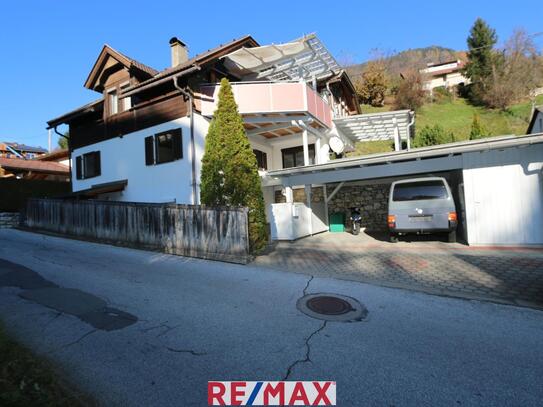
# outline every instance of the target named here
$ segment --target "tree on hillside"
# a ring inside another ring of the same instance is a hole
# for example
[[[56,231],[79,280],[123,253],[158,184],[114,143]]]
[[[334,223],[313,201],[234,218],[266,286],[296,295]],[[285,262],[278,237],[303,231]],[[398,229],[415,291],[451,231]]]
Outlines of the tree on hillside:
[[[479,115],[476,112],[473,116],[473,119],[469,136],[469,140],[474,140],[486,137],[486,133],[480,121]]]
[[[469,94],[472,101],[477,103],[481,102],[484,91],[484,80],[490,76],[492,72],[493,56],[493,47],[497,41],[497,36],[495,30],[488,25],[483,19],[478,18],[475,22],[470,31],[470,35],[467,39],[468,51],[468,61],[464,69],[464,73],[471,81],[470,92]]]
[[[529,96],[532,91],[541,84],[543,74],[540,60],[541,56],[538,52],[533,40],[522,30],[516,30],[508,40],[500,53],[496,53],[492,61],[490,74],[481,80],[483,87],[483,92],[481,96],[482,101],[489,107],[505,110],[513,103],[521,100]]]
[[[418,110],[424,104],[425,92],[423,88],[423,82],[422,77],[418,70],[412,69],[402,74],[402,78],[396,90],[395,99],[395,109],[403,109]]]
[[[360,80],[356,82],[356,91],[362,103],[377,107],[383,106],[387,90],[387,82],[385,65],[382,60],[378,60],[374,61],[370,61],[366,66],[361,76]]]
[[[217,109],[210,124],[205,143],[204,155],[202,159],[201,182],[201,202],[206,205],[213,206],[243,206],[249,208],[249,235],[251,252],[263,247],[267,240],[265,209],[260,177],[258,173],[257,161],[244,129],[242,119],[239,114],[230,83],[224,77],[221,82]]]

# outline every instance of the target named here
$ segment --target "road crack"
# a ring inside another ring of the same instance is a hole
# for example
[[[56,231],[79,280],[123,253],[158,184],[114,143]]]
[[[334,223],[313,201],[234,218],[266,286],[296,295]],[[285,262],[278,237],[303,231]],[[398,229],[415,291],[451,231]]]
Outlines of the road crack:
[[[314,277],[312,274],[309,279],[306,284],[306,285],[303,290],[303,294],[304,296],[307,295],[307,291],[309,287],[310,284],[314,278]]]
[[[172,348],[170,347],[166,347],[167,350],[172,352],[181,353],[188,353],[194,356],[203,356],[208,354],[204,352],[197,352],[193,350],[179,349]]]
[[[305,358],[299,359],[295,361],[289,366],[285,375],[282,380],[285,381],[289,378],[294,368],[299,364],[303,363],[312,362],[310,357],[311,349],[310,342],[312,338],[323,330],[326,326],[328,321],[323,321],[322,325],[317,329],[310,334],[305,340],[304,344],[306,348]],[[311,280],[310,278],[308,285]]]

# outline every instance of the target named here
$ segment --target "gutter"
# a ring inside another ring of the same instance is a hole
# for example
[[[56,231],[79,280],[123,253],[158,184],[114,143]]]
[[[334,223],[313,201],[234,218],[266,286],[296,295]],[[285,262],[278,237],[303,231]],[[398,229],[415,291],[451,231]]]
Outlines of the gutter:
[[[177,82],[178,78],[183,75],[178,75],[173,77],[173,83],[175,88],[185,97],[189,100],[190,131],[190,141],[191,163],[191,177],[192,199],[192,204],[195,205],[198,203],[198,195],[196,177],[196,164],[194,132],[194,108],[193,110],[194,99],[190,89],[184,89],[179,86]]]

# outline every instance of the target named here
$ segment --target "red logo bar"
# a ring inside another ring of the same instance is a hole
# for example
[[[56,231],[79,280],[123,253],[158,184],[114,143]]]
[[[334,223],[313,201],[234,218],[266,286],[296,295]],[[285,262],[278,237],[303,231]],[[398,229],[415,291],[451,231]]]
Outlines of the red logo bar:
[[[301,381],[297,382],[291,381],[262,381],[258,382],[252,381],[237,381],[233,382],[225,381],[208,381],[208,405],[231,406],[336,406],[336,382],[330,381]]]

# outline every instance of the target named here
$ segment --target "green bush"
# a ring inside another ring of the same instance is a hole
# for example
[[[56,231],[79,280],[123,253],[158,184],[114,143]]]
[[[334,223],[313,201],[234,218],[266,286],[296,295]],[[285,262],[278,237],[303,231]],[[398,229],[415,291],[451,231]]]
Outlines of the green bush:
[[[253,252],[262,248],[267,242],[267,234],[264,201],[256,158],[245,132],[242,119],[239,113],[229,81],[225,77],[221,82],[217,109],[210,124],[205,143],[205,149],[202,161],[201,180],[201,200],[202,204],[213,206],[242,206],[249,208],[249,232],[250,248]]]
[[[414,142],[414,147],[424,147],[454,142],[455,140],[454,134],[451,132],[446,132],[440,125],[436,125],[432,127],[428,126],[423,127],[416,135]]]
[[[450,90],[443,86],[439,86],[441,87],[437,87],[432,90],[432,94],[433,102],[436,103],[442,104],[447,103],[451,103],[454,97],[453,93]]]

